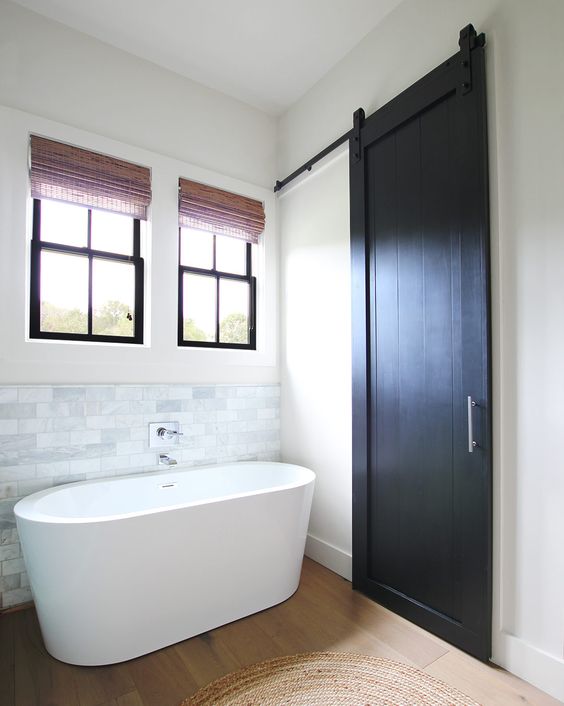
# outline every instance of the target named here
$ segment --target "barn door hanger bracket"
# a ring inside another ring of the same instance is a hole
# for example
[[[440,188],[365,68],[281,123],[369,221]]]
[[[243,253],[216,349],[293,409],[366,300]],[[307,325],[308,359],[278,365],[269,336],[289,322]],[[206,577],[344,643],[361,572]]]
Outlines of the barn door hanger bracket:
[[[315,164],[324,158],[341,145],[347,142],[349,146],[352,163],[360,161],[362,155],[361,150],[361,129],[364,122],[365,114],[363,109],[359,108],[353,115],[354,127],[349,130],[338,138],[332,143],[293,172],[287,177],[281,181],[277,180],[273,189],[275,193],[279,191],[296,178],[306,171],[310,171]]]
[[[461,70],[460,90],[462,95],[469,93],[472,89],[472,65],[471,50],[477,47],[483,47],[485,44],[485,34],[477,35],[476,31],[472,24],[469,24],[460,31],[459,41]]]
[[[365,116],[364,109],[360,108],[353,113],[353,127],[351,136],[350,155],[351,163],[354,164],[358,163],[361,159],[361,131]]]

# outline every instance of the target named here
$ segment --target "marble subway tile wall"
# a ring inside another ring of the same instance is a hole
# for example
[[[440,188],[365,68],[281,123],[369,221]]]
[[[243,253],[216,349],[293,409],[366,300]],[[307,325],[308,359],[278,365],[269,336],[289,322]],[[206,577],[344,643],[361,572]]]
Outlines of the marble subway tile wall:
[[[246,460],[277,461],[280,452],[279,385],[132,385],[58,386],[0,386],[0,609],[32,600],[16,529],[13,508],[18,499],[34,492],[63,483],[158,470],[158,452],[165,451],[183,465],[199,465]],[[148,448],[148,423],[179,421],[183,435],[179,443],[167,449]]]

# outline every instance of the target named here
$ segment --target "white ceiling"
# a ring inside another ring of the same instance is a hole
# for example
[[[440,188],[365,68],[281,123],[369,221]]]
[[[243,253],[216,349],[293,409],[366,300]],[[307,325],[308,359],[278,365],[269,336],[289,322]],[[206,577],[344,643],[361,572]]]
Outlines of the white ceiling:
[[[272,114],[279,114],[289,107],[355,46],[400,0],[14,0],[19,4],[114,46],[232,96]]]

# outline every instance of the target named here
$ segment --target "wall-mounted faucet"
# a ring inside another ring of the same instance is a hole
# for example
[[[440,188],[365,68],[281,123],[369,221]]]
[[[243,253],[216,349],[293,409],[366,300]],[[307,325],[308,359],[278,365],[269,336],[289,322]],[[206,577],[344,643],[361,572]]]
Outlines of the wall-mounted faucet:
[[[168,455],[169,454],[160,453],[159,456],[159,465],[170,467],[171,466],[177,465],[177,461],[173,458]]]
[[[184,434],[176,429],[172,429],[162,426],[157,429],[157,436],[161,438],[161,439],[165,439],[169,440]]]
[[[160,422],[154,422],[149,424],[149,444],[150,448],[161,447],[169,447],[180,444],[180,437],[184,435],[180,430],[180,423],[176,421],[165,422],[164,420]]]

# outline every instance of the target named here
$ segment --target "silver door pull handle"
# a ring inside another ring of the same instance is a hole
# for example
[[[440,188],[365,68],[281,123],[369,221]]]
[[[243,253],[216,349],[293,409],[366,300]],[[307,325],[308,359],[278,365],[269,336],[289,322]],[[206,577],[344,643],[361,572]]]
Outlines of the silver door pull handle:
[[[474,439],[473,430],[473,408],[477,406],[477,402],[473,400],[471,396],[468,396],[467,401],[467,412],[468,434],[468,452],[472,454],[474,450],[478,445]]]

